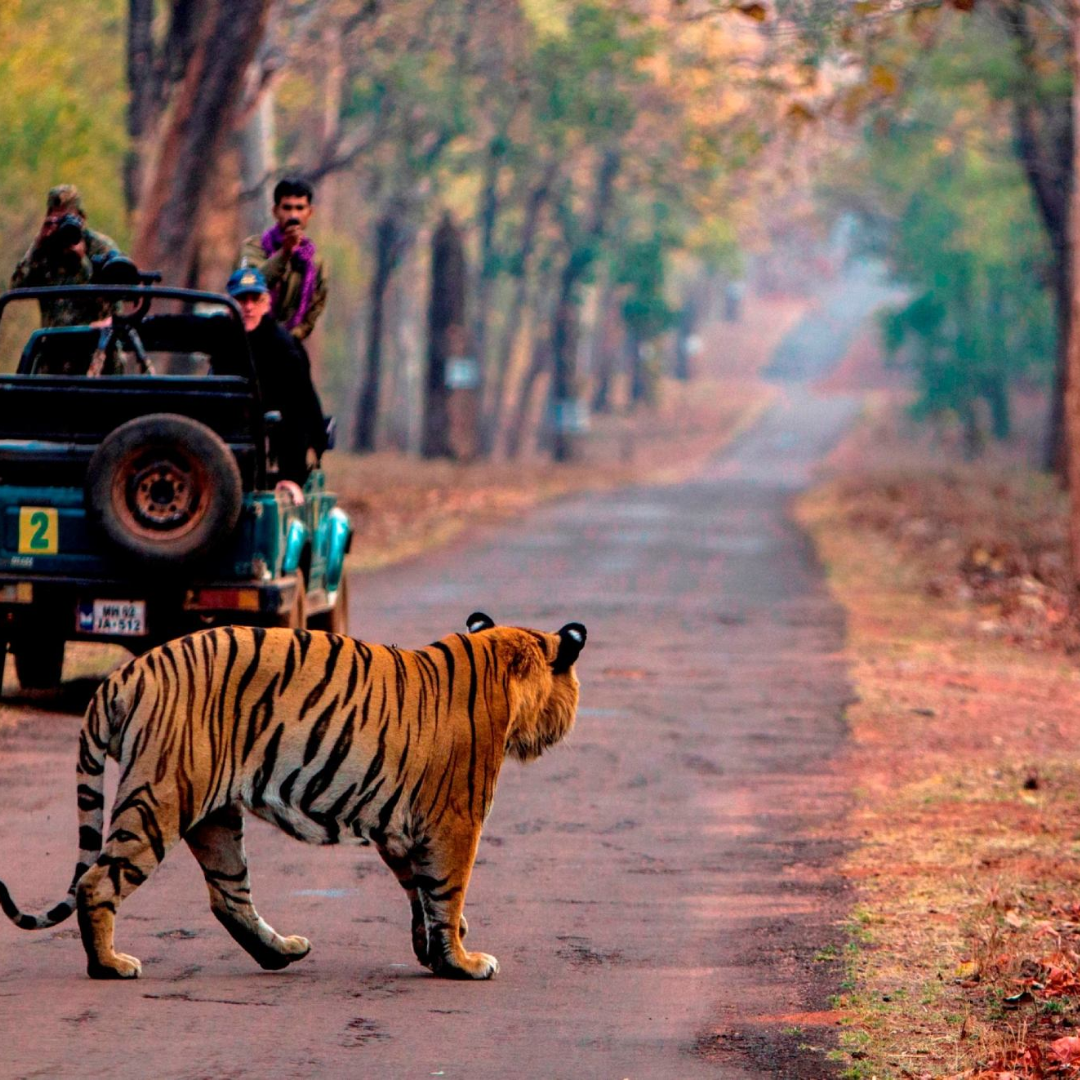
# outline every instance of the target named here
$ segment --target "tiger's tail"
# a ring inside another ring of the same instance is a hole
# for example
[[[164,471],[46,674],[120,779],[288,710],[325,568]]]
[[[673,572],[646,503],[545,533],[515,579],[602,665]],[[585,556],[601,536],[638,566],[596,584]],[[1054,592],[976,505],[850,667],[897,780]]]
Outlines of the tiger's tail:
[[[109,703],[116,700],[118,688],[112,676],[105,680],[95,693],[87,709],[80,735],[77,769],[77,790],[79,833],[79,853],[76,867],[66,898],[46,912],[36,915],[21,911],[12,898],[6,885],[0,880],[0,910],[21,929],[30,930],[49,928],[65,921],[76,909],[77,886],[84,873],[98,860],[103,846],[104,808],[104,772],[111,731]]]

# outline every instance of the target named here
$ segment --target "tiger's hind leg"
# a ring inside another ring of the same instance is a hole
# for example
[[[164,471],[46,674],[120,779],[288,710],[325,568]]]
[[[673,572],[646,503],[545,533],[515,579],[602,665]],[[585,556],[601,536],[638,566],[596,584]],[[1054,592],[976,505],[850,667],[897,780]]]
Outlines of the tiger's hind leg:
[[[120,903],[148,878],[178,839],[167,814],[159,817],[158,811],[162,804],[149,787],[144,784],[117,801],[112,817],[112,830],[97,861],[81,878],[77,892],[77,914],[90,977],[102,979],[135,978],[141,974],[141,962],[133,956],[116,952],[114,946],[115,917]]]
[[[263,969],[279,970],[307,955],[312,947],[306,938],[298,936],[282,937],[260,917],[251,900],[251,888],[243,840],[243,819],[241,806],[233,804],[214,812],[187,832],[185,839],[202,868],[209,892],[212,912],[237,943],[251,955]]]
[[[412,856],[396,856],[383,846],[379,846],[378,851],[383,860],[395,875],[399,883],[405,890],[410,903],[412,940],[415,956],[424,967],[432,968],[429,950],[427,922],[424,909],[417,883]],[[459,936],[463,939],[468,932],[468,925],[463,912],[459,921]]]

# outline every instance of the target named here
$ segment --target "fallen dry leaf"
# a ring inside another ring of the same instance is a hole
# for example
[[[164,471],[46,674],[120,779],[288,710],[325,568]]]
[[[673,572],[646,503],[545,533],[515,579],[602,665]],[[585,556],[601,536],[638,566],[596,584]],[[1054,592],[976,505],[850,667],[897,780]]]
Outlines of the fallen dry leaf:
[[[1080,1064],[1080,1038],[1073,1036],[1066,1036],[1053,1042],[1049,1049],[1050,1057],[1063,1064]]]

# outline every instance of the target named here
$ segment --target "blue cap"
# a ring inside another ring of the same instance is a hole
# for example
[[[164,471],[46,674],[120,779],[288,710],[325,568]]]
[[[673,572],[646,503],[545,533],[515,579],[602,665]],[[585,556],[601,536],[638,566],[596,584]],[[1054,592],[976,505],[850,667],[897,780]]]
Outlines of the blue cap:
[[[260,294],[269,292],[268,286],[263,275],[259,269],[251,267],[243,267],[233,272],[228,281],[226,287],[227,293],[234,298],[246,294]]]

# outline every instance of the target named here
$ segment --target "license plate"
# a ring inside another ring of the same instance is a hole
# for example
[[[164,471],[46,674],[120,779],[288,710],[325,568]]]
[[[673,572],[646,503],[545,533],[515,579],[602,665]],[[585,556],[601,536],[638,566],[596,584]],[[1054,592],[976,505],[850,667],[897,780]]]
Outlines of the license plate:
[[[80,601],[77,613],[77,631],[83,633],[122,636],[140,636],[146,634],[146,602],[133,600],[96,599],[92,601]]]

